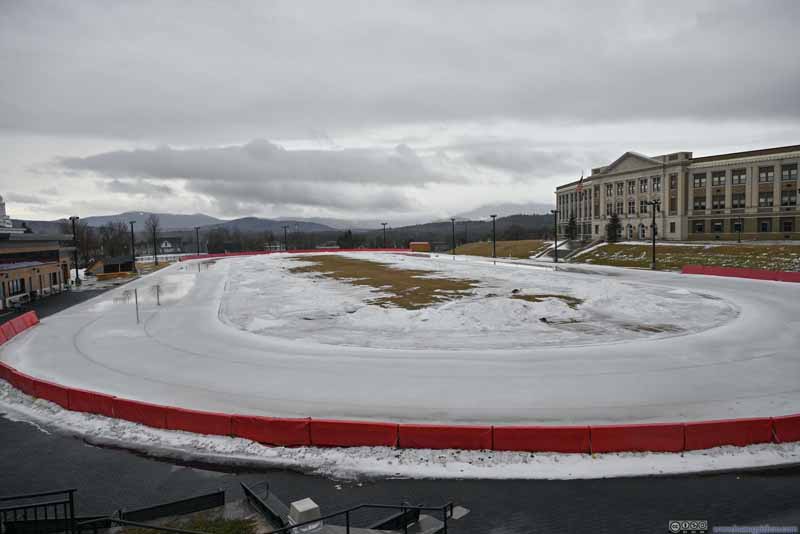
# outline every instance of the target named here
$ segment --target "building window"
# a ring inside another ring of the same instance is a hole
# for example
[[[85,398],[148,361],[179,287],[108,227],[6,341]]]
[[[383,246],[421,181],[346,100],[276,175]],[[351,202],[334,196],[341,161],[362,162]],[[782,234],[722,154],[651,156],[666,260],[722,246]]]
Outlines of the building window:
[[[636,208],[635,201],[633,200],[629,200],[628,203],[628,214],[635,214],[636,212]]]
[[[712,232],[715,233],[722,233],[724,230],[724,225],[722,220],[713,220],[711,223]]]
[[[669,200],[669,211],[671,215],[677,211],[676,203],[677,205],[677,198],[675,197],[670,197]]]
[[[696,210],[705,210],[706,208],[706,198],[707,197],[704,196],[700,197],[694,197],[693,204],[693,209]]]
[[[612,196],[613,194],[613,184],[606,184],[606,196]]]
[[[613,205],[611,203],[607,203],[606,206],[606,215],[611,217],[613,209]]]
[[[648,211],[648,206],[647,201],[643,200],[642,200],[640,202],[640,213],[646,214]]]
[[[669,227],[669,232],[671,233],[675,233],[676,231],[676,223],[674,222],[670,222]]]
[[[670,174],[669,177],[670,185],[670,189],[672,190],[676,190],[678,186],[678,175],[676,174]]]
[[[635,189],[635,181],[629,181],[628,184],[628,193],[631,194],[635,194],[636,190]]]
[[[622,182],[618,182],[616,185],[616,194],[620,196],[622,196],[624,193],[624,183]]]
[[[793,188],[792,190],[782,191],[781,194],[781,206],[796,206],[797,202],[797,193]]]
[[[620,200],[616,205],[616,211],[615,213],[619,214],[623,214],[623,204]]]
[[[781,166],[781,178],[783,181],[792,180],[797,180],[798,176],[798,166],[795,162],[795,164],[789,164]]]
[[[714,171],[711,176],[712,178],[712,186],[725,186],[725,171]]]
[[[9,291],[8,296],[13,296],[25,293],[26,292],[25,285],[25,279],[15,279],[8,282],[9,287]]]
[[[704,233],[705,231],[705,226],[704,221],[695,221],[693,227],[695,233]]]
[[[772,222],[771,219],[759,219],[759,232],[766,233],[771,232],[771,226]]]
[[[660,192],[661,190],[661,177],[659,176],[653,176],[652,178],[651,176],[652,186],[652,191],[655,192]]]
[[[736,220],[733,224],[733,231],[738,233],[742,232],[743,228],[742,221],[740,220]]]
[[[597,234],[599,234],[599,225],[595,225],[595,229],[594,233]]]
[[[646,178],[641,178],[639,181],[639,189],[640,193],[646,193],[648,190],[648,183]]]
[[[767,167],[759,167],[759,177],[758,181],[761,183],[769,183],[773,182],[774,178],[774,166],[769,166]]]
[[[737,209],[741,209],[745,207],[745,193],[741,192],[737,193],[732,193],[732,208]]]
[[[746,169],[733,169],[731,176],[731,181],[732,185],[742,185],[746,184]]]
[[[782,232],[787,233],[792,233],[794,230],[794,221],[790,219],[785,219],[781,221]]]
[[[706,173],[695,173],[693,176],[693,188],[704,188],[706,185]]]
[[[720,194],[716,194],[712,196],[712,209],[717,210],[725,209],[725,195]]]
[[[759,192],[759,207],[773,207],[773,192]]]

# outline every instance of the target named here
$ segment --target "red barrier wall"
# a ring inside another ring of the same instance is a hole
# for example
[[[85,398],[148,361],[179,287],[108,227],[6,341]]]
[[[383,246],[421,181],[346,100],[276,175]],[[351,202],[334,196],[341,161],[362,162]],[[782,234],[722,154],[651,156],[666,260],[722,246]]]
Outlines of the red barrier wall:
[[[9,376],[9,382],[16,388],[28,395],[34,396],[35,392],[35,380],[33,377],[12,369],[12,370]]]
[[[228,436],[232,434],[232,415],[210,412],[205,412],[169,407],[166,412],[166,428],[173,430],[182,430],[201,434],[220,435]]]
[[[685,442],[685,450],[691,450],[705,449],[725,445],[747,446],[751,444],[772,442],[772,420],[768,418],[753,418],[751,419],[741,419],[686,423],[685,428],[686,437]]]
[[[492,449],[492,426],[472,426],[409,424],[399,424],[398,439],[399,447],[406,448],[447,449],[447,448],[481,450],[480,449]]]
[[[6,322],[0,325],[0,330],[4,335],[7,341],[14,337],[16,333],[10,322]]]
[[[493,450],[541,452],[590,453],[590,430],[588,426],[502,426],[493,428]]]
[[[71,388],[69,391],[69,408],[70,410],[101,415],[108,417],[114,417],[114,403],[115,397],[100,393]]]
[[[65,408],[69,409],[69,399],[68,388],[59,385],[51,382],[38,379],[34,379],[34,396],[53,402]]]
[[[778,443],[783,443],[787,442],[800,441],[800,415],[789,415],[791,416],[774,417],[772,420],[775,441]]]
[[[2,330],[0,330],[0,345],[4,344],[8,339],[6,336],[5,332]]]
[[[628,451],[637,452],[651,451],[656,452],[679,452],[684,450],[684,424],[657,423],[655,424],[635,424],[594,426],[590,427],[591,437],[591,449],[593,453],[616,452],[624,452]]]
[[[303,249],[284,251],[251,251],[223,253],[216,253],[201,255],[184,256],[179,258],[179,261],[187,261],[201,259],[210,259],[231,257],[257,255],[276,254],[300,254],[315,253],[338,252],[410,252],[410,249],[392,248],[374,248],[370,249]]]
[[[157,405],[114,397],[112,402],[114,417],[138,423],[157,428],[166,428],[166,418],[167,408],[163,406]]]
[[[682,274],[696,274],[753,279],[790,282],[800,282],[800,273],[743,268],[694,265],[686,265],[682,267]]]
[[[310,445],[309,424],[309,419],[289,419],[234,415],[232,419],[232,434],[266,444],[284,446],[305,446]]]
[[[14,370],[9,366],[0,361],[0,379],[4,380],[10,383],[10,378]]]
[[[398,424],[392,423],[328,420],[321,420],[311,419],[310,424],[310,444],[317,446],[335,446],[339,447],[362,446],[377,446],[396,447],[398,442]]]

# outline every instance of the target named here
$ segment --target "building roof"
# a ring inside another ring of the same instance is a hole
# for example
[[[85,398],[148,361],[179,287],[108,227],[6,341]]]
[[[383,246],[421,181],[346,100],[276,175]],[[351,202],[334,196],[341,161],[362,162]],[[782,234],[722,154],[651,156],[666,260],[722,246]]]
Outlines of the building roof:
[[[29,261],[27,262],[22,262],[8,263],[0,264],[0,271],[7,271],[17,269],[28,268],[40,266],[47,265],[55,263],[56,262],[49,262],[49,263],[37,261]]]
[[[800,151],[800,145],[788,145],[790,146],[777,147],[755,150],[729,153],[707,156],[696,158],[692,158],[691,163],[741,158],[748,157],[771,155],[787,152],[793,152]]]
[[[130,255],[127,256],[118,256],[105,258],[101,258],[100,261],[105,265],[114,265],[130,263],[134,260]]]

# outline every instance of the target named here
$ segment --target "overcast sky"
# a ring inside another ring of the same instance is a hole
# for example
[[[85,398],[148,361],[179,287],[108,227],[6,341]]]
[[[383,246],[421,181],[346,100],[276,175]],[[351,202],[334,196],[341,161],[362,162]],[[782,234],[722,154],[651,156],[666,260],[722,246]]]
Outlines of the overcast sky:
[[[0,1],[0,190],[13,217],[43,219],[138,210],[184,213],[202,212],[226,218],[248,215],[389,219],[397,223],[461,213],[486,205],[513,203],[546,207],[553,202],[553,187],[632,150],[653,154],[689,149],[700,155],[800,143],[800,2],[793,0],[655,2],[411,1],[230,2]]]

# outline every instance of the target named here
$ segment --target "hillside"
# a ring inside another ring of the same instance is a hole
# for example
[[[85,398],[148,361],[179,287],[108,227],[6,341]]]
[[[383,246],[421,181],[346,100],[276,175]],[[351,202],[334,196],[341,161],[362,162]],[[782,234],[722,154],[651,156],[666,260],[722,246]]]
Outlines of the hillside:
[[[200,213],[187,215],[183,214],[160,213],[156,213],[159,217],[160,223],[163,230],[179,230],[192,229],[197,226],[201,227],[224,222],[223,220]],[[135,227],[143,230],[145,221],[152,212],[139,212],[127,212],[113,215],[95,216],[88,216],[81,219],[90,226],[95,227],[99,227],[111,222],[122,222],[127,224],[131,221],[135,221]]]

